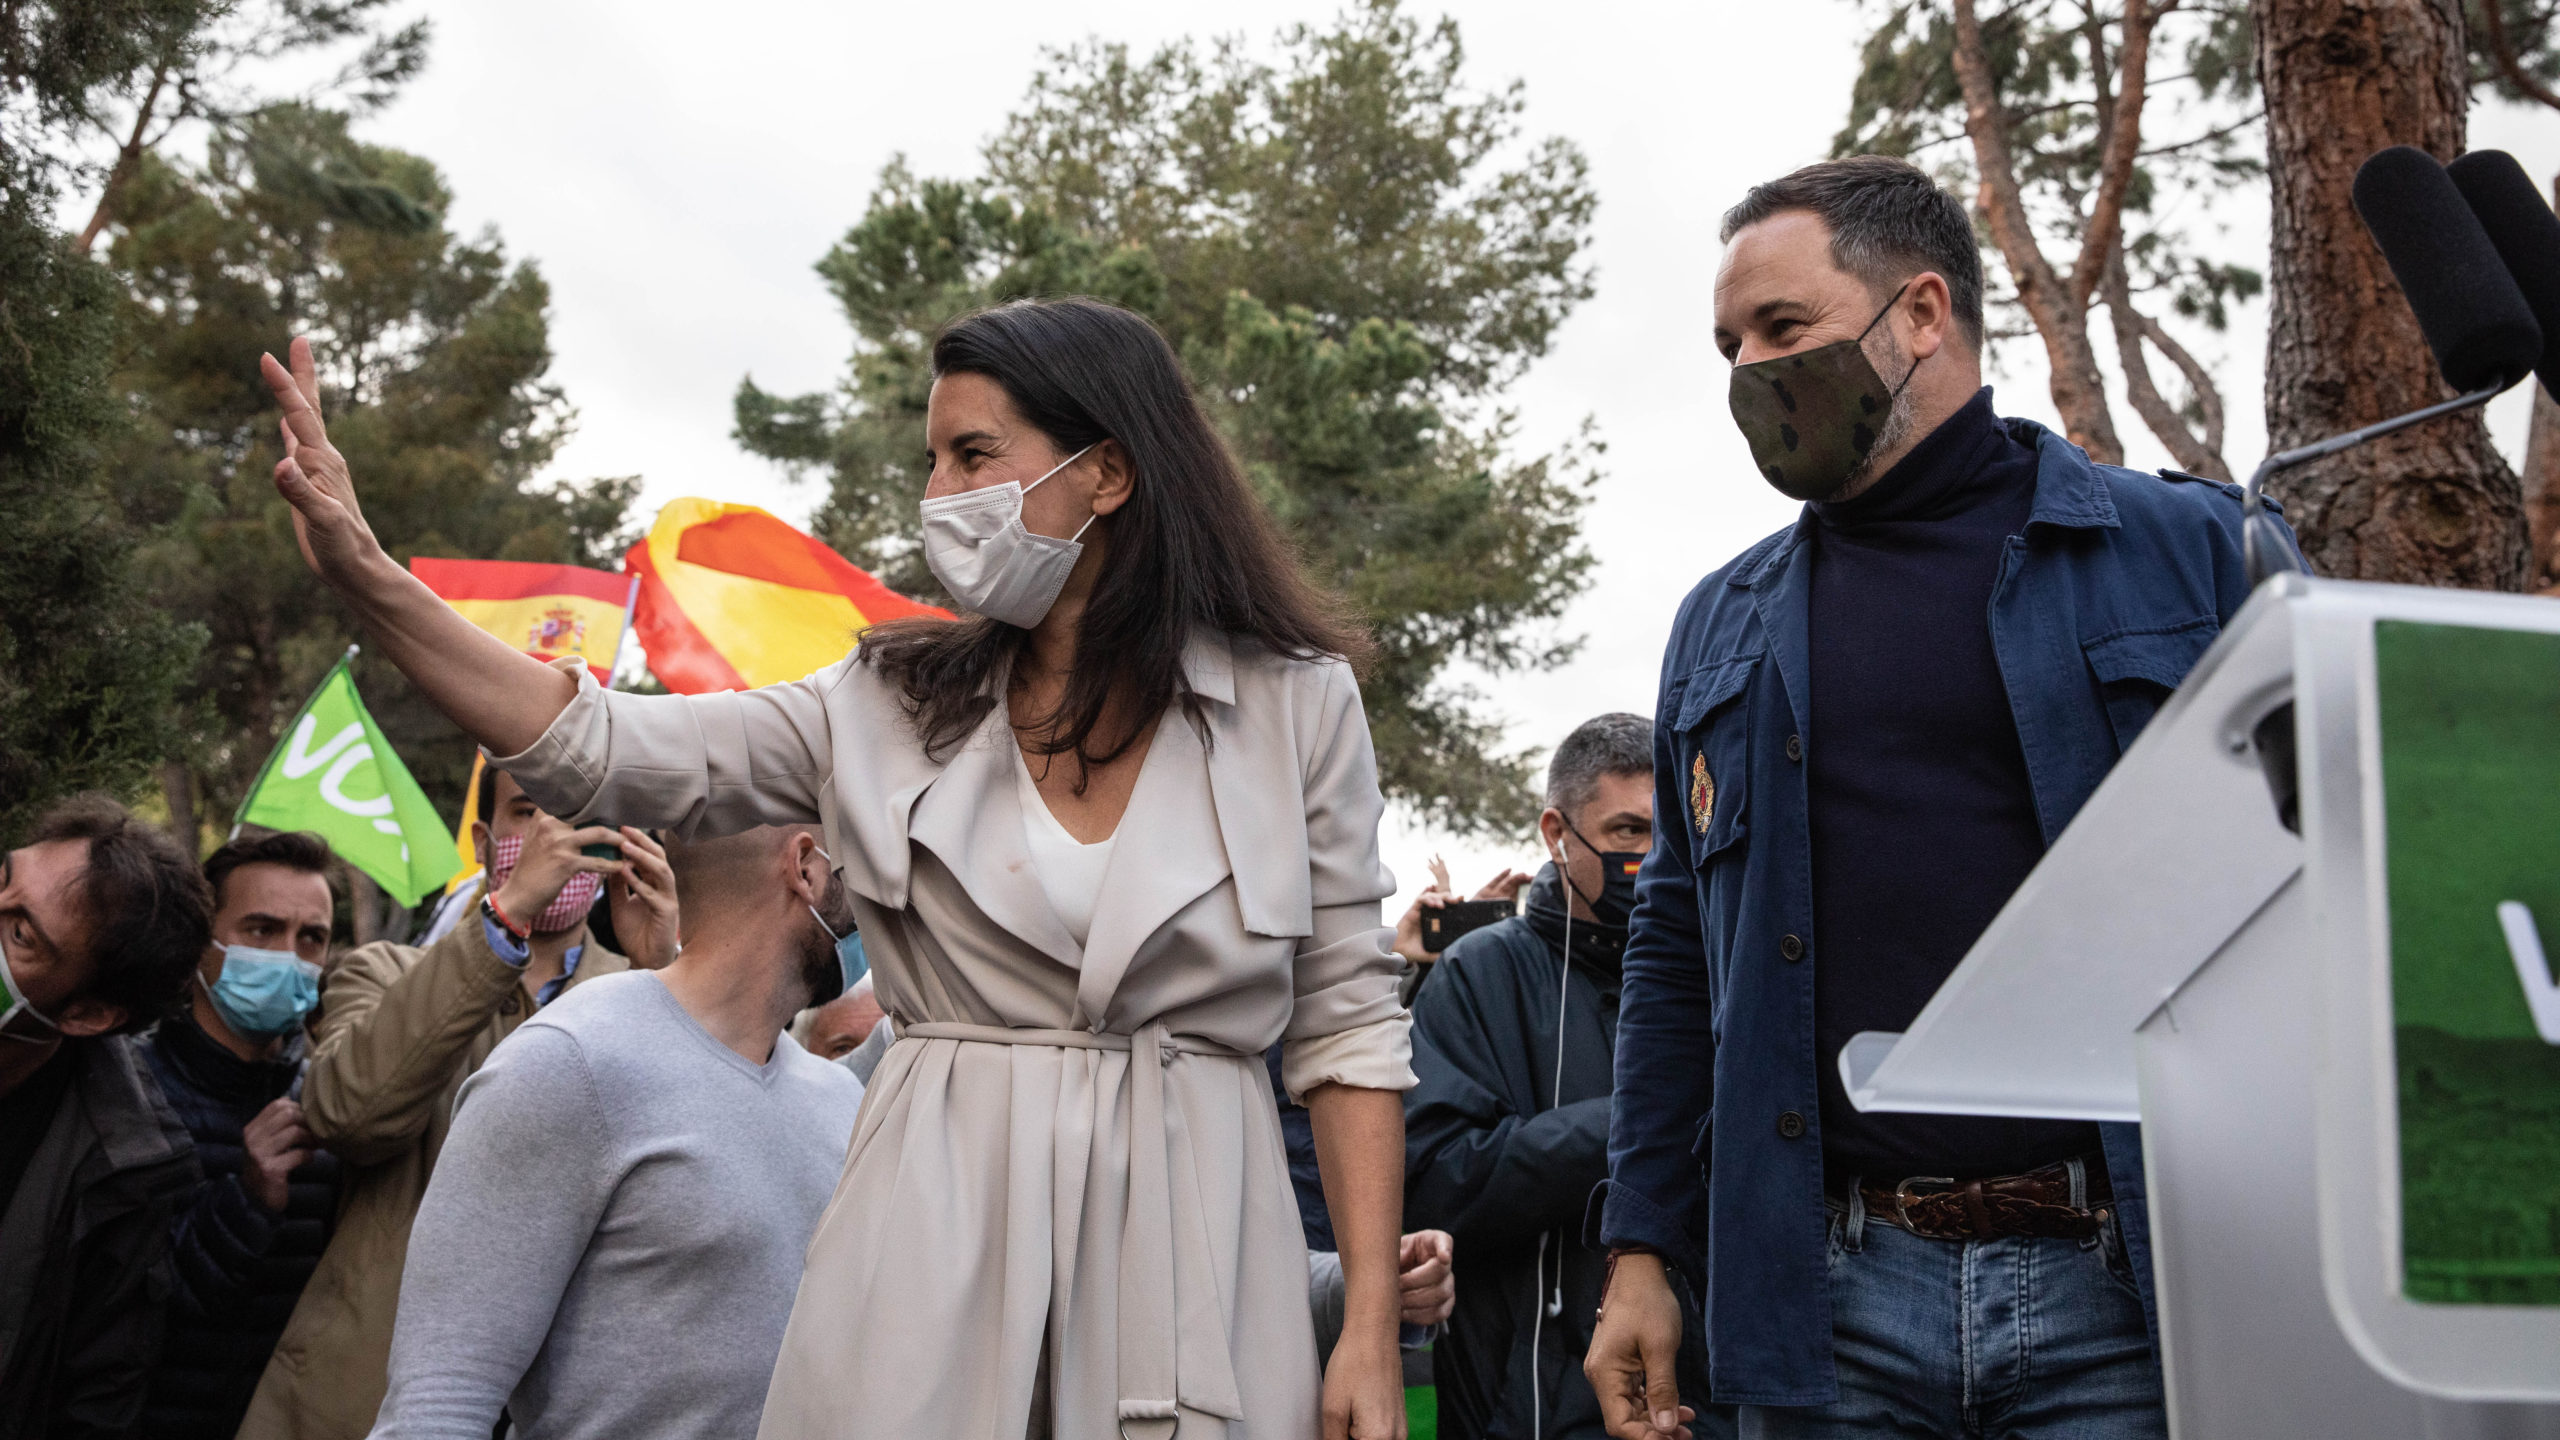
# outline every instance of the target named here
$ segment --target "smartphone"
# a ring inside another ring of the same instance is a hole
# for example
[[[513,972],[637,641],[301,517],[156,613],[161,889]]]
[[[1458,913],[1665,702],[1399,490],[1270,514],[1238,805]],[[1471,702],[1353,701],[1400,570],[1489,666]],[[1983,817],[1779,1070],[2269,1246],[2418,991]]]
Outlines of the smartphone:
[[[1444,951],[1448,945],[1469,932],[1514,916],[1518,913],[1513,903],[1506,900],[1455,900],[1435,909],[1426,907],[1422,912],[1421,927],[1422,947],[1425,952],[1436,956]]]

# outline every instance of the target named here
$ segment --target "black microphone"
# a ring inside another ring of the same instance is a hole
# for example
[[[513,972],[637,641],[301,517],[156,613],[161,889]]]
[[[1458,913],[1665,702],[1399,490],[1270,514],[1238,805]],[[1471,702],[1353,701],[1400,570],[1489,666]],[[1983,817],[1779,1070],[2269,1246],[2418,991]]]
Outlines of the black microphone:
[[[2560,398],[2560,215],[2512,155],[2494,149],[2465,154],[2445,169],[2480,224],[2534,314],[2544,337],[2544,347],[2535,368],[2545,390]]]
[[[2443,166],[2422,150],[2400,145],[2380,151],[2361,166],[2353,186],[2353,201],[2399,283],[2446,380],[2462,392],[2507,385],[2532,373],[2544,350],[2542,330],[2509,269]]]
[[[2379,151],[2361,166],[2352,188],[2355,206],[2383,253],[2447,381],[2464,394],[2414,411],[2265,457],[2244,487],[2243,551],[2251,587],[2273,575],[2305,568],[2262,501],[2266,477],[2425,422],[2483,404],[2533,372],[2543,356],[2544,332],[2516,279],[2452,177],[2428,153],[2406,146]],[[2519,242],[2519,253],[2538,254],[2537,242]],[[2529,265],[2540,284],[2544,267]]]

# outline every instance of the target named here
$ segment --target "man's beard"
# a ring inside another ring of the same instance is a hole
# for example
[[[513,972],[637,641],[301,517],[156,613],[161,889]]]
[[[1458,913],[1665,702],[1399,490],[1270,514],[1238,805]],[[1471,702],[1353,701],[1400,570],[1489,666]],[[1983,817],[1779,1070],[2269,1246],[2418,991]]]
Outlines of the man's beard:
[[[1918,362],[1905,355],[1890,327],[1881,327],[1878,339],[1887,352],[1884,358],[1890,368],[1879,365],[1879,374],[1899,374],[1901,379],[1893,383],[1888,412],[1873,444],[1839,489],[1823,499],[1822,503],[1840,503],[1858,496],[1880,478],[1878,459],[1895,451],[1907,437],[1912,427],[1913,400],[1909,388],[1911,374]]]
[[[800,975],[809,997],[804,1008],[814,1008],[838,998],[844,991],[843,963],[833,940],[820,928],[814,915],[805,930],[800,957]],[[841,874],[831,874],[827,888],[815,909],[826,918],[826,924],[840,934],[850,934],[854,925],[852,909]]]

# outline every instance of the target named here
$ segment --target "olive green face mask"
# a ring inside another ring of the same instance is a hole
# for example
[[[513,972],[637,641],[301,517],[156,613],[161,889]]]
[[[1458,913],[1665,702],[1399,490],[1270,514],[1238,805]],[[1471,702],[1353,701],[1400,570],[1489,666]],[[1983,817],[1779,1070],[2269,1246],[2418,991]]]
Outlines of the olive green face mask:
[[[1916,360],[1901,382],[1888,389],[1863,351],[1863,339],[1897,303],[1907,283],[1875,315],[1857,337],[1778,358],[1733,367],[1729,389],[1729,407],[1766,481],[1795,500],[1820,501],[1839,492],[1878,442],[1895,401],[1917,367]]]

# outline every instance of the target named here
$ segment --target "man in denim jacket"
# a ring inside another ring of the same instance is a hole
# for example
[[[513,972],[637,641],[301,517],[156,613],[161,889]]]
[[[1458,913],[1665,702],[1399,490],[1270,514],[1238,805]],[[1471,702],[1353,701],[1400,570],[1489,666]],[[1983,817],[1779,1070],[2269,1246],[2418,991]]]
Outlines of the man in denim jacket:
[[[1996,413],[1981,379],[1982,271],[1963,206],[1903,161],[1860,157],[1816,165],[1757,188],[1726,218],[1714,333],[1734,369],[1731,407],[1767,483],[1809,503],[1799,520],[1701,581],[1682,606],[1664,660],[1654,743],[1657,822],[1626,949],[1608,1180],[1592,1216],[1613,1268],[1587,1367],[1616,1436],[1660,1440],[1683,1426],[1671,1367],[1681,1325],[1670,1277],[1683,1276],[1703,1302],[1713,1400],[1739,1403],[1744,1436],[2063,1434],[2101,1439],[2165,1434],[2137,1126],[1859,1113],[1845,1101],[1835,1057],[1851,1033],[1905,1028],[2246,596],[2237,487],[2096,464],[2061,435]]]

